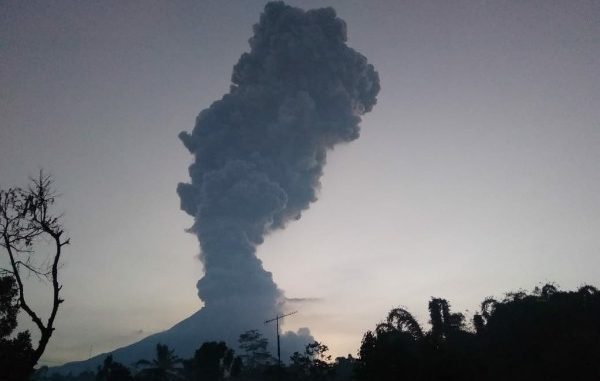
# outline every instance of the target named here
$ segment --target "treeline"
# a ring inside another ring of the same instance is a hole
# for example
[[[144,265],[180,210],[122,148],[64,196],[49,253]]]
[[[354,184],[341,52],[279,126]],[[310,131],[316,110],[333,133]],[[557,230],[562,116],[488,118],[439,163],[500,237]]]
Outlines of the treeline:
[[[364,336],[355,367],[355,380],[383,380],[474,380],[483,381],[510,380],[514,381],[527,380],[600,380],[600,293],[594,287],[585,286],[574,292],[559,292],[555,286],[548,284],[541,288],[537,288],[530,294],[523,292],[510,293],[501,301],[488,298],[482,302],[480,311],[474,316],[470,328],[465,322],[465,317],[459,313],[452,313],[447,300],[434,298],[429,303],[431,329],[426,333],[405,309],[395,309],[390,312],[386,321],[378,325],[373,332],[367,332]]]
[[[233,349],[228,348],[224,342],[204,342],[191,359],[181,359],[175,355],[173,350],[164,345],[157,344],[155,358],[150,360],[143,359],[129,367],[113,360],[112,356],[108,355],[96,371],[85,371],[76,376],[55,374],[49,375],[48,369],[44,367],[38,370],[32,379],[39,381],[169,381],[173,380],[190,381],[200,380],[205,381],[235,380],[244,381],[281,380],[351,380],[354,362],[350,356],[350,361],[340,357],[332,363],[327,346],[316,341],[307,345],[302,353],[296,352],[291,356],[289,364],[280,365],[267,349],[268,343],[259,331],[253,330],[241,335],[239,341],[240,355],[236,355]]]
[[[258,331],[248,331],[240,337],[238,355],[223,343],[214,342],[204,343],[195,353],[193,358],[183,360],[176,357],[171,349],[158,344],[155,359],[139,361],[133,368],[117,363],[109,356],[99,369],[74,376],[49,375],[40,368],[34,378],[39,381],[118,381],[149,380],[155,381],[180,380],[216,381],[221,380],[260,381],[279,380],[332,380],[380,381],[413,380],[490,380],[600,380],[600,294],[596,288],[587,286],[568,292],[561,291],[549,284],[530,293],[520,292],[509,293],[503,300],[485,299],[469,324],[462,313],[453,313],[447,300],[433,297],[429,303],[430,328],[426,331],[407,310],[400,308],[391,310],[386,320],[364,335],[357,359],[352,357],[331,359],[326,345],[316,342],[308,345],[302,353],[295,352],[289,362],[280,367],[267,349],[267,342]]]

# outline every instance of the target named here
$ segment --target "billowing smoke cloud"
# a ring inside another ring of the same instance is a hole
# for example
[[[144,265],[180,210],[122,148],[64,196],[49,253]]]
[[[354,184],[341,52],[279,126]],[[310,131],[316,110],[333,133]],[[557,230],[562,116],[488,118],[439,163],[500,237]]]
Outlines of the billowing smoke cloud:
[[[256,248],[268,233],[295,219],[316,200],[327,152],[336,144],[351,141],[359,137],[360,116],[373,108],[379,88],[379,77],[365,57],[346,46],[346,25],[331,8],[305,11],[279,3],[269,3],[254,30],[250,52],[243,54],[233,70],[231,90],[223,98],[201,112],[192,133],[181,133],[180,138],[196,159],[189,169],[191,183],[177,186],[182,209],[196,218],[191,229],[199,238],[205,275],[198,283],[198,294],[205,304],[203,308],[171,328],[111,353],[116,361],[128,364],[143,358],[153,358],[156,344],[168,344],[180,357],[190,357],[204,341],[223,340],[234,347],[241,332],[250,329],[260,329],[274,344],[274,326],[264,326],[263,321],[283,311],[284,297],[255,254]],[[282,336],[282,360],[286,360],[291,352],[302,349],[312,338],[307,328],[296,332],[288,332]],[[58,370],[64,373],[80,371],[98,366],[106,356],[100,355],[87,361],[68,364]]]
[[[233,68],[231,91],[199,114],[192,133],[182,132],[179,137],[196,159],[189,169],[191,183],[180,183],[177,189],[183,210],[196,218],[191,231],[198,235],[205,275],[197,284],[199,295],[208,309],[241,303],[250,309],[243,313],[264,317],[279,312],[282,294],[255,254],[257,245],[261,244],[266,234],[297,218],[316,200],[328,149],[339,143],[349,142],[359,137],[360,116],[373,108],[380,87],[378,75],[365,57],[346,45],[346,25],[331,8],[305,11],[277,2],[267,4],[258,24],[254,25],[254,35],[249,41],[251,52],[244,53]]]

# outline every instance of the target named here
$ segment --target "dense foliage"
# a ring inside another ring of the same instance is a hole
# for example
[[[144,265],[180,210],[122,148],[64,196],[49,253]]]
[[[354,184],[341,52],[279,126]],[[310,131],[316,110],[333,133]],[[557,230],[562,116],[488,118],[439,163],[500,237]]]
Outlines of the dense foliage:
[[[523,292],[511,293],[502,300],[486,299],[481,305],[481,311],[473,317],[473,329],[467,329],[463,314],[452,314],[447,300],[434,298],[429,303],[431,330],[425,333],[407,310],[395,309],[390,312],[386,322],[379,324],[374,332],[367,332],[364,336],[355,370],[357,380],[491,380],[600,380],[600,294],[594,287],[586,286],[574,292],[560,292],[552,285],[547,285],[529,294]]]
[[[11,381],[25,380],[30,373],[30,364],[33,353],[29,332],[25,331],[14,335],[13,334],[17,326],[17,314],[19,309],[18,296],[18,291],[15,280],[11,275],[0,277],[0,376],[0,380]]]

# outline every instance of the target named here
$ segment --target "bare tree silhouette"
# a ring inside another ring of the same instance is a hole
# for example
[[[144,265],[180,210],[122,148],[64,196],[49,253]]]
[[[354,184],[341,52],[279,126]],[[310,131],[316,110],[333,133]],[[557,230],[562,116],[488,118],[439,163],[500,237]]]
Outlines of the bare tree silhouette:
[[[63,301],[60,297],[61,286],[58,280],[58,270],[62,253],[63,247],[69,244],[69,238],[65,237],[65,233],[61,220],[62,215],[54,213],[53,208],[57,195],[53,187],[53,178],[40,171],[38,178],[32,179],[28,189],[14,188],[0,191],[0,245],[4,250],[8,258],[9,267],[1,269],[3,273],[13,277],[16,282],[18,290],[19,307],[31,318],[40,332],[40,339],[29,360],[29,365],[31,372],[44,352],[54,329],[54,322],[60,305]],[[52,288],[51,309],[48,319],[44,322],[29,303],[25,292],[26,288],[23,280],[24,274],[32,274],[40,279],[49,281]],[[49,239],[53,246],[49,261],[41,264],[36,254],[35,246],[41,239]]]

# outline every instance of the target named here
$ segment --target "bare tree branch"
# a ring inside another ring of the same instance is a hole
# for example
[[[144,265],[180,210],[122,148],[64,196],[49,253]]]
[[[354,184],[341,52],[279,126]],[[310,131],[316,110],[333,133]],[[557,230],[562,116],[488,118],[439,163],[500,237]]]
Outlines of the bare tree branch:
[[[13,276],[17,284],[20,308],[29,316],[40,331],[40,339],[31,359],[31,370],[35,366],[44,352],[54,329],[54,324],[60,304],[64,301],[60,297],[61,286],[58,279],[62,248],[70,243],[70,239],[64,236],[64,229],[62,225],[62,214],[54,214],[52,208],[58,194],[54,190],[52,177],[47,175],[40,171],[38,177],[31,179],[28,189],[12,188],[5,190],[0,190],[0,232],[1,236],[0,245],[6,251],[10,264],[10,268],[0,270]],[[49,281],[52,287],[52,307],[46,323],[38,315],[27,302],[23,278],[24,272]],[[49,262],[35,265],[33,258],[36,254],[35,243],[43,237],[49,238],[53,247],[53,253]]]

